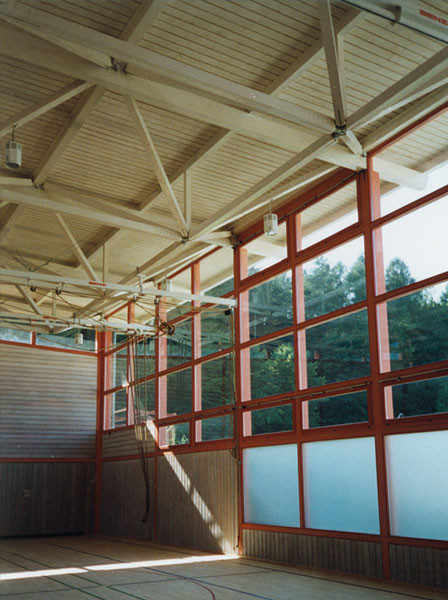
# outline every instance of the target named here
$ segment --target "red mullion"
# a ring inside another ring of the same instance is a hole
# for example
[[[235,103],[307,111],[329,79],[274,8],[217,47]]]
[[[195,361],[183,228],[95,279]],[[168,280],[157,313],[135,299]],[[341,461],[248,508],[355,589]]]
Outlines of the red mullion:
[[[247,305],[243,311],[241,307],[241,283],[242,275],[247,275],[247,253],[242,247],[237,247],[234,251],[234,294],[238,301],[238,307],[234,314],[234,351],[235,363],[236,395],[235,402],[236,408],[234,422],[235,453],[237,461],[237,484],[238,496],[237,500],[238,506],[237,512],[238,528],[237,542],[238,550],[238,554],[242,555],[244,553],[242,532],[242,526],[244,518],[243,473],[243,413],[241,409],[242,405],[243,391],[243,385],[247,385],[247,376],[243,383],[242,368],[242,364],[243,356],[241,350],[241,342],[243,331],[243,326],[242,319],[246,320],[245,326],[245,331],[248,330],[248,312]],[[249,292],[242,292],[247,296]],[[241,272],[244,267],[244,273]]]
[[[94,351],[82,351],[73,349],[73,350],[66,348],[57,348],[49,346],[35,344],[33,347],[44,350],[50,350],[54,352],[58,352],[72,354],[88,356],[95,356],[98,354]],[[29,343],[24,345],[29,347]]]
[[[27,347],[27,348],[31,347],[35,347],[35,345],[31,343],[31,340],[29,343],[23,342],[19,342],[8,340],[0,340],[0,344],[5,345],[17,346],[22,347]]]
[[[104,394],[107,395],[108,395],[127,388],[129,386],[125,386],[121,385],[107,390],[105,390]]]
[[[293,403],[296,393],[292,390],[288,392],[261,398],[255,398],[251,400],[244,401],[242,404],[243,412],[249,410],[253,410],[257,408],[267,408],[289,404]]]
[[[109,434],[112,432],[123,431],[132,429],[135,427],[132,425],[124,425],[122,426],[108,429],[104,429],[103,433],[104,435]]]
[[[30,340],[30,344],[33,346],[37,345],[36,344],[36,332],[34,331],[32,332],[31,333]]]
[[[357,222],[308,247],[297,252],[294,261],[296,263],[302,264],[320,256],[324,253],[344,244],[362,235],[363,231],[362,227],[359,222]]]
[[[162,370],[159,371],[159,375],[160,377],[168,375],[173,373],[176,372],[184,370],[188,368],[192,368],[194,366],[194,362],[195,361],[191,360],[190,361],[183,363],[180,365],[176,365],[172,367]]]
[[[376,296],[376,302],[379,303],[386,302],[398,298],[407,296],[416,291],[422,290],[431,286],[448,280],[448,270],[438,274],[393,290],[384,293]]]
[[[234,449],[234,440],[230,439],[218,440],[211,442],[201,442],[197,444],[194,450],[195,453],[222,450]],[[161,447],[158,455],[162,456],[168,454],[192,454],[192,447],[188,444],[178,444],[180,445],[166,446]]]
[[[274,339],[283,337],[286,335],[293,335],[294,331],[293,325],[286,328],[252,339],[240,343],[241,350],[245,350],[250,347],[260,345],[266,342]]]
[[[283,393],[284,399],[280,398],[277,400],[272,396],[266,397],[262,399],[256,399],[244,402],[242,406],[243,412],[248,410],[252,411],[258,408],[262,409],[280,406],[284,406],[288,404],[293,404],[295,396],[292,396],[290,392],[286,397]]]
[[[431,413],[433,414],[411,416],[398,419],[388,419],[384,425],[384,434],[388,435],[404,433],[413,433],[448,429],[448,413]]]
[[[133,385],[138,385],[151,380],[156,379],[156,377],[155,373],[153,373],[151,374],[146,376],[139,379],[134,382],[133,381]]]
[[[441,372],[445,372],[448,367],[448,360],[431,363],[405,368],[399,370],[386,372],[379,375],[379,381],[383,383],[392,382],[392,385],[399,382],[400,379],[405,379],[407,380],[415,375],[418,379],[420,375],[428,374],[428,376],[437,374]]]
[[[231,405],[226,405],[222,407],[214,407],[209,409],[205,409],[198,411],[194,411],[180,415],[173,415],[168,417],[164,417],[157,419],[157,426],[161,426],[160,427],[181,422],[185,422],[195,417],[203,419],[204,418],[211,418],[217,416],[225,415],[234,412],[235,407]]]
[[[300,528],[283,526],[267,525],[248,523],[243,523],[243,529],[252,530],[267,531],[283,533],[289,533],[329,538],[339,538],[351,540],[357,540],[361,541],[374,542],[378,543],[379,539],[379,536],[374,534],[365,534],[353,532],[349,532],[329,530],[323,530],[298,527]]]
[[[362,378],[367,380],[366,382],[355,386],[333,388],[333,392],[325,390],[318,393],[314,392],[315,388],[310,388],[299,391],[294,397],[296,399],[300,402],[310,401],[330,397],[336,397],[344,394],[355,393],[361,391],[368,391],[370,384],[370,376]],[[343,381],[336,384],[325,384],[319,388],[338,385],[347,383]]]
[[[448,101],[420,118],[406,127],[402,129],[397,133],[380,144],[370,151],[369,150],[369,155],[373,157],[394,144],[411,133],[445,112],[448,108]]]
[[[265,434],[259,434],[244,436],[243,439],[242,444],[244,448],[260,447],[273,445],[296,444],[296,432],[292,430],[288,431]]]
[[[121,305],[103,317],[107,320],[112,316],[116,314],[127,307],[128,306],[128,302],[127,302],[122,305]]]
[[[377,219],[373,222],[374,228],[379,227],[384,225],[418,209],[425,205],[437,200],[442,197],[448,194],[448,184],[430,193],[384,216]]]
[[[311,319],[300,322],[297,326],[297,330],[301,330],[310,328],[320,324],[330,322],[340,317],[345,316],[349,314],[354,314],[363,310],[367,308],[367,299],[335,310],[331,312],[320,315]]]
[[[309,400],[336,395],[344,393],[349,393],[362,390],[371,383],[371,375],[360,378],[325,384],[322,385],[301,390],[295,393],[294,397],[300,400]]]
[[[118,353],[120,351],[128,345],[128,343],[129,342],[125,341],[118,346],[106,351],[105,354],[105,356],[107,356],[114,353]]]
[[[382,382],[382,386],[390,386],[427,380],[432,379],[439,377],[448,376],[448,362],[444,361],[447,362],[446,368],[434,372],[432,371],[414,375],[407,377],[404,380],[403,376],[398,376],[395,380],[386,380]]]
[[[298,195],[284,205],[276,209],[276,213],[280,222],[291,213],[296,213],[334,193],[355,179],[356,173],[348,169],[342,168],[321,182],[304,192],[298,192]],[[263,222],[260,220],[239,235],[237,240],[242,244],[250,237],[254,237],[259,233],[263,231]]]
[[[368,422],[345,425],[318,427],[304,430],[302,434],[303,438],[303,442],[323,441],[327,440],[346,439],[351,439],[363,437],[371,437],[373,428]]]
[[[372,418],[375,441],[375,449],[377,476],[379,517],[382,554],[383,577],[390,580],[391,574],[389,546],[386,539],[390,534],[388,495],[385,450],[382,428],[385,417],[385,410],[382,393],[382,389],[379,382],[380,367],[379,350],[379,337],[375,297],[375,249],[373,241],[373,230],[372,223],[374,202],[379,201],[380,187],[378,174],[373,172],[372,165],[372,159],[368,156],[367,163],[367,171],[358,174],[357,194],[360,219],[364,232],[366,280],[366,289],[368,312],[369,343],[372,381],[373,385],[371,391],[372,399],[370,403],[374,413],[368,419]]]
[[[256,286],[277,276],[292,268],[293,261],[289,257],[279,262],[272,265],[261,271],[255,273],[243,279],[245,280],[241,282],[241,291],[244,291],[250,288],[256,287]]]
[[[105,396],[104,391],[106,360],[104,352],[106,337],[106,332],[98,332],[97,335],[99,349],[97,363],[97,396],[96,419],[95,457],[95,477],[94,500],[94,533],[99,534],[101,530],[101,524],[102,484],[102,450],[104,419],[104,406]]]

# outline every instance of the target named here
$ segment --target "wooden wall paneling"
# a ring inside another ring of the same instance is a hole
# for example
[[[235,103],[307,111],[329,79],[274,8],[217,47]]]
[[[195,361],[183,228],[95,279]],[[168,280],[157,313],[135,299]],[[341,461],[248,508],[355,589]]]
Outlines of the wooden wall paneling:
[[[191,454],[168,454],[158,459],[158,502],[157,521],[158,541],[162,543],[192,547],[213,552],[235,553],[237,548],[237,464],[231,452],[225,451],[203,452]]]
[[[391,578],[398,581],[426,586],[444,588],[448,588],[448,550],[435,548],[421,547],[420,548],[406,545],[396,545],[390,544]]]
[[[0,426],[2,430],[2,440],[0,448],[0,456],[6,458],[12,457],[17,458],[89,458],[94,456],[95,447],[96,395],[96,378],[97,362],[96,357],[77,354],[70,354],[36,348],[18,347],[0,344]]]
[[[134,428],[114,431],[114,430],[106,432],[103,436],[103,458],[137,455],[138,453],[138,449],[136,441]],[[145,444],[145,452],[154,452],[154,441],[148,441]]]
[[[244,530],[243,535],[244,552],[246,556],[272,560],[316,568],[332,570],[378,578],[382,578],[381,545],[377,543],[343,539],[268,531]]]
[[[119,536],[140,539],[152,539],[154,500],[153,492],[154,486],[154,459],[149,459],[150,472],[151,506],[147,525],[142,522],[145,510],[145,492],[143,475],[140,460],[112,461],[103,463],[102,486],[102,514],[101,531],[104,535]]]
[[[0,478],[2,489],[0,496],[0,536],[45,535],[54,534],[83,533],[85,528],[86,472],[88,466],[84,463],[29,462],[23,463],[0,463]]]

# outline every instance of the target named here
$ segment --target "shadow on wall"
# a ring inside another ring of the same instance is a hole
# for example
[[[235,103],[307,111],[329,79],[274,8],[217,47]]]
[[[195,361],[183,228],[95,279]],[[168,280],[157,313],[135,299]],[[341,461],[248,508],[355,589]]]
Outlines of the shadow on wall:
[[[187,454],[167,454],[158,461],[158,510],[157,525],[159,542],[169,544],[193,547],[214,552],[235,553],[237,548],[237,465],[232,453],[226,450],[211,452],[203,452]]]

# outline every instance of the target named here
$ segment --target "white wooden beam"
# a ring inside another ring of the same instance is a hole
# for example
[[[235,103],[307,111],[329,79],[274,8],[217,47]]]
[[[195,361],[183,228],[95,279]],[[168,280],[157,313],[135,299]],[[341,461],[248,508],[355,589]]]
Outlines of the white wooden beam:
[[[319,59],[324,56],[324,48],[322,42],[322,38],[317,40],[306,50],[281,74],[266,88],[266,94],[279,93],[296,80]],[[364,12],[356,9],[351,9],[335,24],[334,29],[337,36],[341,34],[347,34],[355,28],[366,16]]]
[[[114,227],[118,227],[138,231],[149,234],[154,234],[167,239],[179,239],[179,234],[163,228],[155,226],[150,223],[143,223],[130,218],[127,219],[108,214],[102,211],[72,205],[53,200],[46,193],[41,190],[30,189],[20,190],[17,187],[13,188],[4,186],[0,188],[0,199],[7,200],[14,203],[34,207],[64,214],[72,215],[88,219]]]
[[[346,123],[346,114],[345,97],[338,56],[338,50],[329,0],[319,0],[318,5],[322,35],[324,46],[333,105],[336,127],[341,128],[345,127]]]
[[[363,145],[367,150],[371,150],[397,133],[412,123],[423,117],[446,102],[448,97],[448,85],[441,87],[420,100],[413,105],[385,123],[381,126],[374,130],[363,139]]]
[[[137,45],[143,38],[167,3],[167,0],[143,0],[133,15],[131,19],[120,36],[120,39]]]
[[[181,235],[186,238],[188,232],[188,228],[179,205],[160,158],[144,119],[135,101],[129,97],[124,97],[129,112],[134,122],[138,134],[144,147],[146,150],[160,186],[168,200],[171,211],[178,224]]]
[[[317,139],[310,132],[291,123],[282,122],[253,113],[246,112],[219,102],[202,97],[189,91],[173,88],[160,83],[147,81],[131,75],[93,67],[80,59],[69,55],[63,50],[55,54],[53,47],[48,43],[10,26],[5,24],[4,34],[0,41],[0,50],[7,55],[43,66],[50,64],[55,71],[66,73],[76,73],[75,77],[81,77],[125,95],[131,96],[167,110],[186,115],[202,122],[208,122],[258,140],[296,152],[302,150]],[[346,155],[346,165],[349,169],[352,162],[352,153],[347,150]],[[29,45],[34,44],[34,51],[30,50]],[[338,161],[343,156],[339,152]],[[328,157],[323,160],[332,161]]]
[[[116,59],[144,69],[147,77],[155,81],[171,82],[174,86],[187,85],[196,89],[199,94],[213,94],[228,101],[236,103],[246,110],[255,110],[271,116],[309,127],[319,132],[331,131],[333,124],[331,119],[311,109],[307,109],[272,97],[267,94],[227,80],[197,68],[134,45],[67,20],[40,11],[28,6],[24,11],[20,5],[8,3],[1,14],[2,19],[18,18],[25,23],[38,26],[37,35],[41,32],[48,33],[59,37],[63,40],[69,38],[73,41],[93,49],[102,51]]]
[[[108,243],[104,243],[102,247],[102,275],[103,281],[104,281],[108,280],[109,276],[109,263],[110,251],[110,247]]]
[[[1,137],[12,131],[13,127],[19,127],[38,117],[87,89],[93,85],[90,83],[77,80],[58,91],[43,98],[31,107],[25,109],[0,123],[0,137]]]
[[[35,183],[39,185],[44,183],[49,174],[56,164],[67,147],[81,128],[87,118],[91,113],[104,92],[104,88],[94,86],[85,93],[69,117],[34,171],[33,176]]]
[[[266,88],[266,93],[275,95],[281,92],[324,55],[324,51],[321,38],[315,42],[303,53],[282,73],[272,82]],[[172,184],[178,182],[185,172],[194,167],[198,166],[218,150],[233,137],[234,133],[229,130],[220,132],[206,144],[169,179]],[[352,9],[345,14],[335,26],[335,31],[337,35],[347,34],[361,22],[365,17],[365,13],[356,9]],[[160,189],[150,195],[147,200],[143,201],[140,208],[143,210],[152,203],[159,199],[162,193]]]
[[[16,204],[11,204],[4,212],[0,226],[0,245],[5,240],[13,226],[14,226],[22,211],[22,207]],[[10,202],[10,200],[7,201]]]
[[[25,300],[29,305],[35,314],[39,315],[43,315],[42,311],[31,296],[27,291],[22,285],[17,285],[15,286]]]
[[[184,212],[186,224],[187,232],[189,233],[191,228],[192,218],[192,190],[191,171],[186,170],[184,174]]]
[[[448,68],[448,47],[445,47],[407,75],[394,84],[358,110],[347,119],[347,126],[351,129],[356,129],[364,126],[370,122],[376,120],[388,106],[392,106],[398,100],[413,93],[413,91],[424,85],[433,78],[443,72]]]
[[[242,210],[246,207],[259,196],[272,188],[287,177],[316,158],[322,151],[334,145],[337,142],[329,135],[324,135],[304,150],[293,157],[283,165],[279,167],[234,200],[220,210],[194,230],[192,239],[196,239],[203,236],[226,223],[229,219],[233,219]]]
[[[61,215],[56,212],[54,215],[62,230],[65,236],[69,242],[76,257],[86,273],[89,277],[95,281],[101,281],[86,257],[80,246],[71,232]]]
[[[0,185],[14,185],[25,186],[29,186],[33,187],[34,183],[32,179],[27,177],[11,176],[0,176]]]

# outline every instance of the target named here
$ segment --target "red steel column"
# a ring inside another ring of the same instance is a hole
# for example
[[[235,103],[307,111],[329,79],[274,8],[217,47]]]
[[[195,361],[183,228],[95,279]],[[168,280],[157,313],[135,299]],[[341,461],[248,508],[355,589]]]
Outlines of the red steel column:
[[[382,552],[383,574],[384,578],[390,579],[390,558],[388,538],[390,529],[389,522],[387,488],[387,481],[383,430],[384,410],[384,403],[379,378],[380,373],[379,352],[379,335],[375,299],[375,249],[373,241],[372,222],[374,196],[379,194],[379,175],[372,169],[372,160],[368,159],[368,170],[358,175],[358,205],[360,209],[360,217],[364,232],[367,300],[369,340],[372,382],[372,402],[371,407],[376,453],[380,531]]]
[[[104,418],[104,390],[105,368],[105,354],[106,334],[103,332],[97,332],[98,345],[97,368],[97,401],[96,424],[96,441],[95,464],[95,480],[94,503],[94,533],[99,534],[101,530],[101,512],[102,490],[102,442]]]

